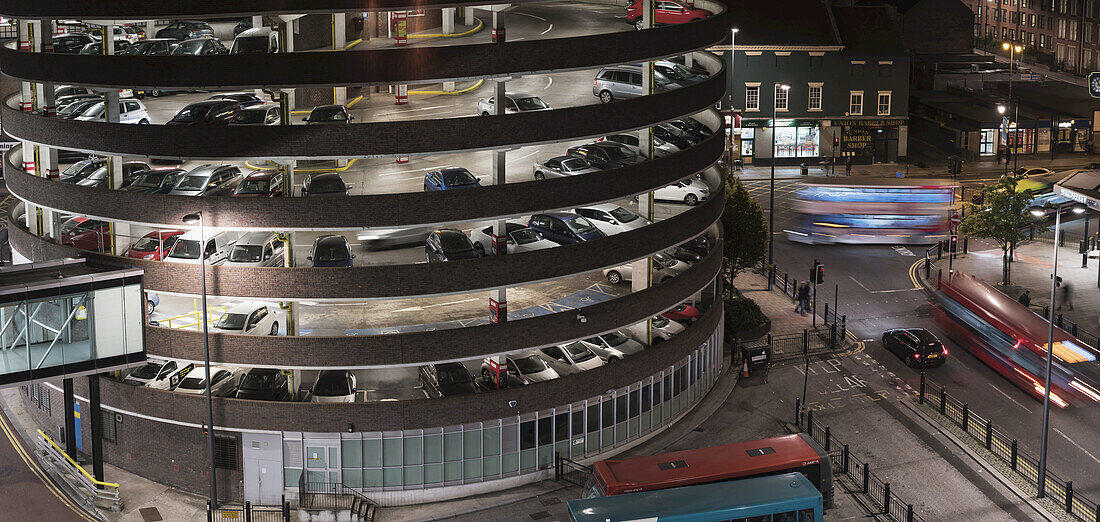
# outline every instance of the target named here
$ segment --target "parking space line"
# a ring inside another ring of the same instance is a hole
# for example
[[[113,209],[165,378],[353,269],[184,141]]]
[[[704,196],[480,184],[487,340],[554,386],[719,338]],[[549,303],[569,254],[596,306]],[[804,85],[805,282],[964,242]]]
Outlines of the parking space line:
[[[1100,459],[1099,459],[1059,429],[1056,427],[1052,428],[1077,448],[1087,455],[1091,458],[1098,463],[1100,463]]]

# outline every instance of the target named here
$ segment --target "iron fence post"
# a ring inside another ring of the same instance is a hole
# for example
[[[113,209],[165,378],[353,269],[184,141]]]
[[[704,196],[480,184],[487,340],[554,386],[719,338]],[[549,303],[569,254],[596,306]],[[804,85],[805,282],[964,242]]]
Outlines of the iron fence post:
[[[1072,481],[1067,481],[1065,488],[1065,511],[1068,513],[1072,513],[1073,496],[1073,492]]]
[[[560,455],[556,450],[554,453],[554,481],[560,481],[561,475],[561,464]]]
[[[1044,305],[1043,313],[1044,317],[1049,317],[1049,305],[1045,306]]]
[[[863,465],[863,476],[862,491],[865,495],[869,490],[869,464],[865,462]]]
[[[968,243],[969,237],[965,236],[963,240],[963,253],[966,254],[968,253]]]
[[[849,447],[846,443],[843,447],[843,471],[845,474],[849,473],[849,462],[850,455],[849,451]]]
[[[1014,439],[1011,441],[1010,456],[1010,465],[1011,469],[1015,471],[1017,467],[1018,453],[1018,441]],[[1100,520],[1097,521],[1100,522]]]
[[[210,500],[206,500],[207,514],[207,522],[213,522],[213,512]]]
[[[969,410],[968,403],[963,403],[962,420],[962,425],[964,432],[969,433]]]
[[[1074,337],[1078,337],[1078,324],[1076,323],[1071,323],[1072,329],[1071,327],[1071,332]]]
[[[992,444],[992,421],[987,419],[985,427],[985,445],[987,450],[991,450]]]
[[[925,257],[925,266],[924,264],[925,272],[925,279],[931,278],[930,277],[930,271],[931,267],[930,258],[926,250]]]
[[[1057,321],[1056,325],[1059,327],[1060,327],[1064,324],[1063,321],[1063,314],[1059,313],[1057,317]]]
[[[939,413],[944,416],[946,412],[946,395],[947,395],[945,386],[941,386],[940,391],[940,398]]]
[[[845,314],[841,316],[841,329],[840,338],[843,339],[846,335],[846,314]]]
[[[806,415],[806,431],[812,438],[813,434],[813,410],[807,408]]]
[[[824,304],[824,313],[823,324],[828,327],[829,322],[828,318],[829,312],[829,303],[826,301]]]
[[[1094,518],[1094,522],[1100,522],[1100,503],[1097,503],[1095,507]]]
[[[890,513],[890,504],[891,496],[890,487],[890,483],[886,482],[884,485],[883,513],[888,514]]]
[[[925,373],[922,369],[920,376],[919,398],[918,401],[919,404],[924,404],[925,391],[926,385],[926,378]]]
[[[827,453],[831,450],[831,429],[830,425],[825,427],[824,442],[824,448]]]
[[[835,321],[830,325],[830,349],[835,351],[837,339],[837,325]]]
[[[1029,240],[1034,240],[1034,224],[1030,224],[1029,227]]]
[[[808,355],[808,329],[804,328],[803,332],[802,341],[802,351],[804,355]]]
[[[941,243],[937,243],[937,260],[941,260],[942,258],[943,250],[942,245],[942,241]]]
[[[796,403],[795,422],[796,426],[801,427],[801,399],[796,396]]]
[[[788,293],[787,292],[788,286],[788,274],[784,272],[783,283],[784,283],[783,288],[784,294]]]
[[[290,507],[289,502],[286,501],[284,495],[283,506],[283,518],[284,522],[290,522]]]
[[[914,522],[914,511],[912,503],[907,505],[906,517],[906,521],[909,522]]]
[[[245,522],[252,522],[252,507],[250,501],[245,501],[244,508]]]

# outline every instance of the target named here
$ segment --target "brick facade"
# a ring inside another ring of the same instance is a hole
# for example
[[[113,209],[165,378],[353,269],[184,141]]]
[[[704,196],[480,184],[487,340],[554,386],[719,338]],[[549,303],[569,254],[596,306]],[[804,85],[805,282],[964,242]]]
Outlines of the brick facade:
[[[974,36],[991,36],[995,42],[1008,41],[1020,43],[1048,56],[1057,68],[1082,74],[1100,68],[1100,2],[1092,0],[963,0],[975,14]]]

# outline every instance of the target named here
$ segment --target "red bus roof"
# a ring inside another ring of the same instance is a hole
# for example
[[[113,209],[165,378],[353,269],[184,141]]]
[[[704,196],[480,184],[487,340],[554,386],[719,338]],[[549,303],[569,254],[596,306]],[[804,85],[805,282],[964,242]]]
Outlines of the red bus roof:
[[[621,460],[606,460],[593,463],[593,470],[603,483],[606,495],[655,490],[732,479],[790,469],[819,463],[824,456],[823,452],[819,453],[816,443],[811,447],[803,433],[772,438]]]

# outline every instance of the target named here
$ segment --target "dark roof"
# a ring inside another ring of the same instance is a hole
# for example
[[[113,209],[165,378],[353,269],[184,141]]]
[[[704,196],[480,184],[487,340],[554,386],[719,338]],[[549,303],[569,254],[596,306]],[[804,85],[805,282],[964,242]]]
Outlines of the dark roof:
[[[834,27],[830,11],[822,0],[784,0],[782,1],[763,1],[739,2],[737,6],[730,9],[733,21],[732,26],[740,29],[736,37],[738,46],[776,45],[795,46],[837,46],[841,44]]]
[[[891,17],[887,7],[842,7],[838,6],[833,8],[836,24],[845,47],[845,52],[857,54],[882,55],[904,55],[908,53],[898,30]]]

